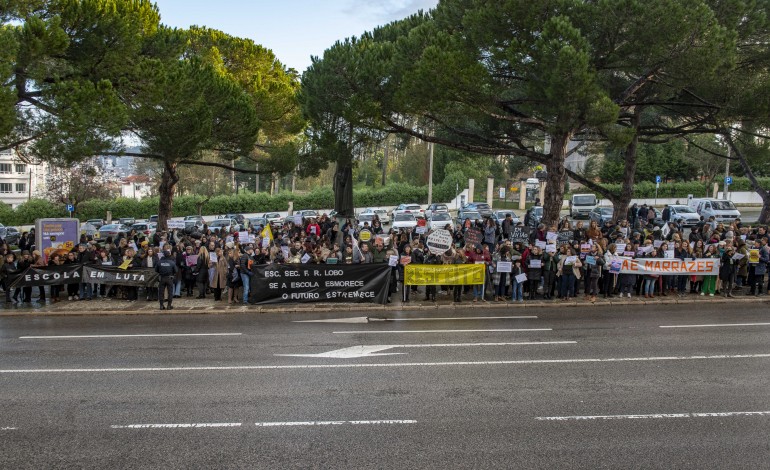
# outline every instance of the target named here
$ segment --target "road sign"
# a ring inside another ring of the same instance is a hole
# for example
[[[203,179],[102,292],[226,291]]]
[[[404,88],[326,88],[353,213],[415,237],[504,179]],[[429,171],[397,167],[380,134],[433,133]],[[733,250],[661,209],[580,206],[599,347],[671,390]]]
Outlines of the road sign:
[[[655,181],[657,183],[661,183],[662,179],[660,175],[657,175]]]
[[[505,188],[501,187],[499,189],[499,199],[505,199],[505,194],[506,192]]]
[[[66,207],[68,212],[74,212],[75,210],[75,209],[74,205],[70,204],[69,203]]]
[[[726,176],[725,179],[725,184],[730,185],[731,185],[733,181],[731,176]]]

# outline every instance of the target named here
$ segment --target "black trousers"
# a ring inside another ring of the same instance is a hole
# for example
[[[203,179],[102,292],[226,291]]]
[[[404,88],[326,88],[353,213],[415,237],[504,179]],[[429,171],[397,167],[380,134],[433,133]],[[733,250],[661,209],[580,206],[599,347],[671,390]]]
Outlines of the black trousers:
[[[158,298],[160,306],[162,307],[164,302],[164,293],[167,292],[168,294],[167,301],[169,306],[171,306],[173,298],[174,289],[174,285],[175,281],[174,276],[166,276],[160,278],[158,288]]]

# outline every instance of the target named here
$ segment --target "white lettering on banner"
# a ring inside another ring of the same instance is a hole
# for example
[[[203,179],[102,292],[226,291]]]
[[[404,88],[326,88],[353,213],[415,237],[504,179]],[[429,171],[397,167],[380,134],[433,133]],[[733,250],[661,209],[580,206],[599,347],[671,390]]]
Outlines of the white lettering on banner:
[[[646,274],[669,275],[718,275],[720,263],[718,258],[708,258],[689,260],[670,259],[666,258],[634,259],[622,257],[621,273],[626,274]]]
[[[25,275],[24,278],[25,282],[40,281],[57,280],[78,279],[81,277],[79,271],[74,271],[70,272],[66,272],[60,273],[56,272],[50,273],[44,273],[40,274],[38,273]]]

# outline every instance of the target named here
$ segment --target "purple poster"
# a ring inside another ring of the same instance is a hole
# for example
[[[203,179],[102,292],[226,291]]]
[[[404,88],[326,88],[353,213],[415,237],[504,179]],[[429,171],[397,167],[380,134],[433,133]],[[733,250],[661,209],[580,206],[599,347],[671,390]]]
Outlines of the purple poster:
[[[46,264],[52,255],[57,254],[64,256],[71,251],[78,244],[80,239],[79,220],[72,218],[58,218],[54,219],[36,219],[36,244],[37,248],[42,254]]]

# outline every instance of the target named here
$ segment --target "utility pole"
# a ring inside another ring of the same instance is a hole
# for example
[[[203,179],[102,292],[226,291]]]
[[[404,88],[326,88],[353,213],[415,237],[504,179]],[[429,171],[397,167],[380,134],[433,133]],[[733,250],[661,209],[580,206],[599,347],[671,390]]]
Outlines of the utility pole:
[[[725,174],[724,184],[723,199],[728,200],[728,190],[729,188],[728,179],[730,172],[731,147],[728,144],[727,154]]]
[[[257,172],[255,176],[256,182],[255,189],[255,193],[259,193],[260,183],[260,174],[258,173],[259,171],[259,165],[257,162],[256,166],[256,170]]]

